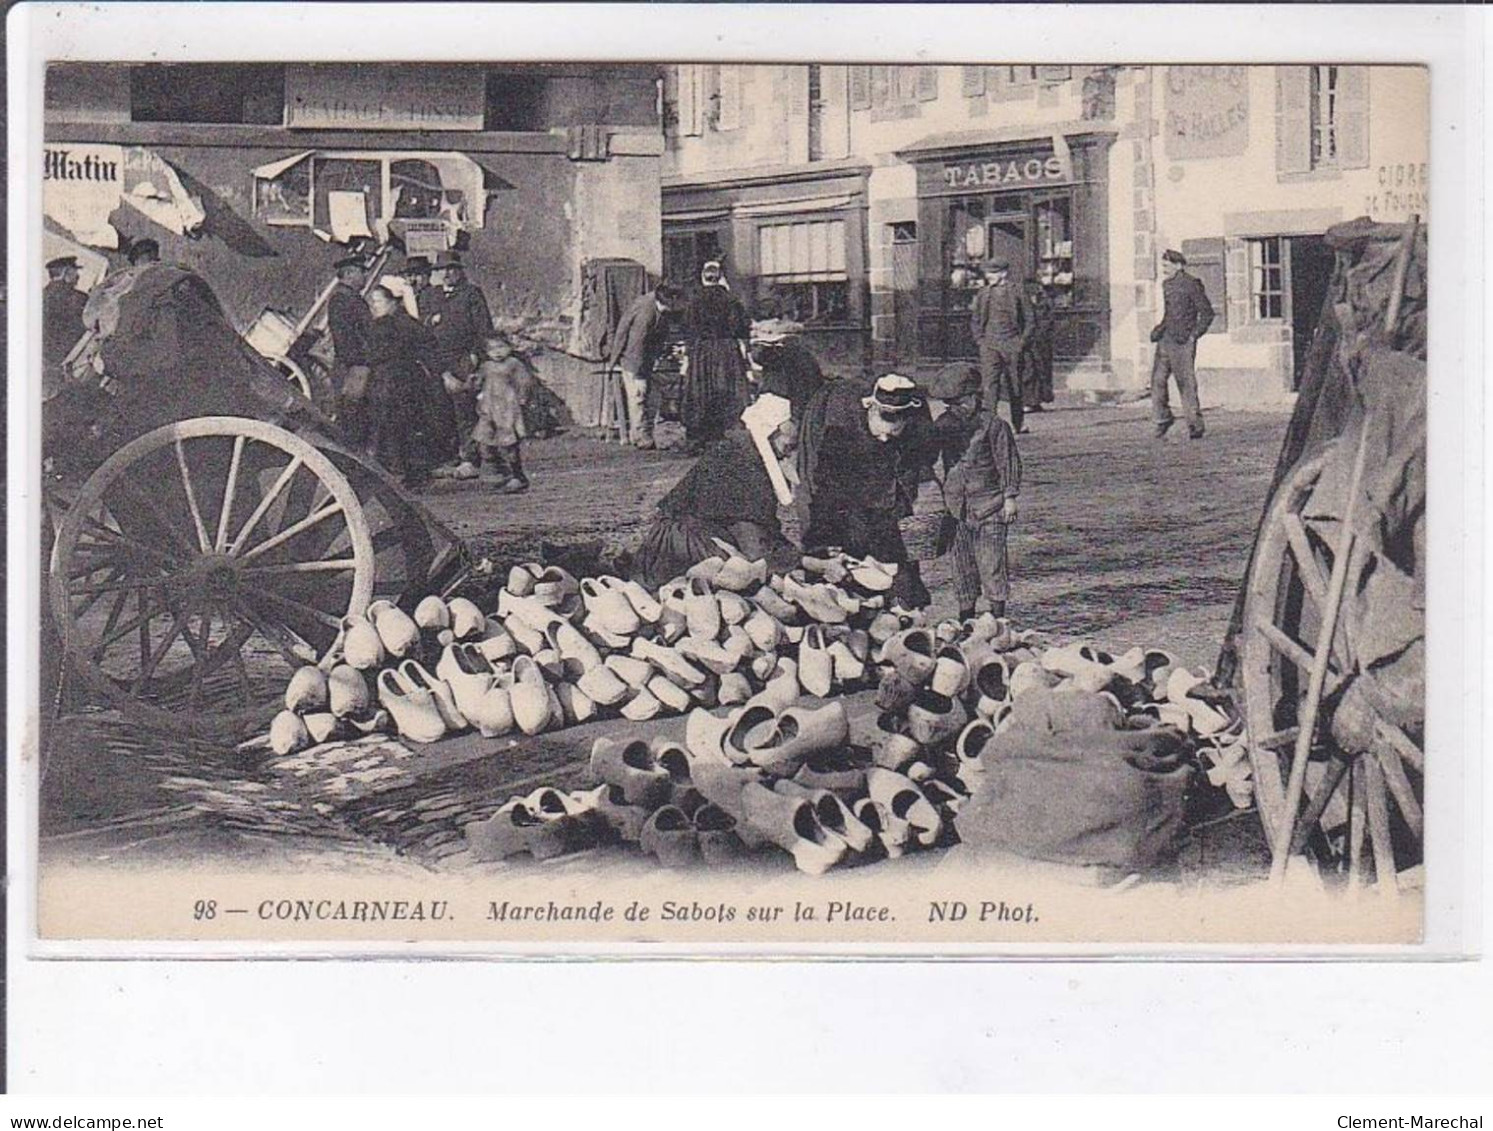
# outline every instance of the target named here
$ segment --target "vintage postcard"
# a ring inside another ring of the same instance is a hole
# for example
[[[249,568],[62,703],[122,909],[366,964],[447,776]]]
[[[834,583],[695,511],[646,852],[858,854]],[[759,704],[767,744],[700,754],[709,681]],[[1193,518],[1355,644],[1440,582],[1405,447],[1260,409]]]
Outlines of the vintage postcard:
[[[38,196],[43,527],[35,806],[37,936],[42,948],[114,944],[303,948],[404,944],[506,950],[978,953],[1068,945],[1350,947],[1421,942],[1427,884],[1426,493],[1431,72],[1422,65],[1320,60],[1276,65],[1043,62],[405,62],[49,60]]]

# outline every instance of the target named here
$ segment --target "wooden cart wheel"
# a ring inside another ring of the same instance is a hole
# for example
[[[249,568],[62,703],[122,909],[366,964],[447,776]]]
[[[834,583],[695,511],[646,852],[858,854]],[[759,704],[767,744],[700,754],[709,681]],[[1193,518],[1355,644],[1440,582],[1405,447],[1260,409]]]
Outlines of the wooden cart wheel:
[[[252,419],[210,416],[162,426],[122,447],[87,480],[59,526],[50,567],[50,602],[70,660],[90,685],[133,718],[172,731],[220,734],[266,723],[293,667],[315,660],[333,642],[342,617],[367,606],[374,586],[374,549],[362,507],[346,477],[317,448],[284,429]]]
[[[1340,439],[1301,465],[1282,486],[1260,533],[1246,601],[1240,654],[1245,716],[1256,799],[1267,837],[1273,845],[1286,808],[1285,775],[1298,732],[1298,712],[1306,696],[1308,675],[1316,649],[1341,521],[1313,496],[1326,467],[1345,450]],[[1374,740],[1368,752],[1339,751],[1331,735],[1331,715],[1338,696],[1353,678],[1355,658],[1342,618],[1332,645],[1322,710],[1307,770],[1305,804],[1297,822],[1292,848],[1300,852],[1315,825],[1314,849],[1320,863],[1346,867],[1351,883],[1361,878],[1365,828],[1374,854],[1376,875],[1392,885],[1395,868],[1394,831],[1388,810],[1391,800],[1397,811],[1396,825],[1410,833],[1417,856],[1422,828],[1418,780],[1424,764],[1420,747],[1391,721],[1373,721]],[[1364,563],[1354,560],[1348,590]]]
[[[311,381],[305,371],[295,362],[286,356],[272,360],[274,367],[309,400],[313,399],[313,390]]]

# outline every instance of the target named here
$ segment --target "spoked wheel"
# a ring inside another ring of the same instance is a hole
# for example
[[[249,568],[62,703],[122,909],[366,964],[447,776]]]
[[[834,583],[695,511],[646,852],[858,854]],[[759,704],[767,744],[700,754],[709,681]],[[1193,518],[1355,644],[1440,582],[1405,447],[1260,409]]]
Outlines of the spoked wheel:
[[[1324,618],[1324,609],[1342,524],[1333,490],[1319,491],[1325,473],[1344,448],[1341,439],[1298,467],[1280,491],[1260,535],[1247,595],[1240,656],[1245,712],[1257,804],[1271,845],[1286,814],[1286,779],[1299,731],[1299,719]],[[1419,741],[1390,721],[1375,716],[1354,688],[1357,662],[1344,618],[1340,618],[1332,643],[1326,681],[1305,778],[1305,802],[1293,825],[1292,852],[1308,851],[1326,871],[1346,870],[1351,884],[1365,875],[1365,840],[1371,846],[1375,876],[1390,887],[1399,868],[1419,862],[1422,836],[1421,781],[1424,760]],[[1334,713],[1345,708],[1362,717],[1352,729],[1366,738],[1347,751],[1335,736]],[[1360,542],[1353,553],[1347,588],[1349,593],[1372,562],[1372,552]]]
[[[343,616],[366,607],[374,585],[374,549],[360,503],[347,479],[322,452],[287,430],[248,418],[208,417],[163,426],[131,442],[108,459],[86,482],[59,527],[50,568],[50,602],[70,660],[90,685],[133,717],[168,730],[219,734],[265,723],[293,667],[314,661],[333,642]]]

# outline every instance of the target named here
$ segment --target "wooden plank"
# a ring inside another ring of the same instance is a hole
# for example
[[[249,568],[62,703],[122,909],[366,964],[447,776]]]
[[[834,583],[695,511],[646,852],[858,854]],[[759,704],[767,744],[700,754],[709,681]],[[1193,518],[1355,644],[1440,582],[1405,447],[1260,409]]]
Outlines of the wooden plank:
[[[1394,861],[1386,788],[1382,770],[1376,758],[1364,758],[1361,762],[1365,768],[1365,779],[1367,798],[1367,814],[1370,838],[1375,863],[1376,883],[1381,893],[1397,892],[1397,872]]]

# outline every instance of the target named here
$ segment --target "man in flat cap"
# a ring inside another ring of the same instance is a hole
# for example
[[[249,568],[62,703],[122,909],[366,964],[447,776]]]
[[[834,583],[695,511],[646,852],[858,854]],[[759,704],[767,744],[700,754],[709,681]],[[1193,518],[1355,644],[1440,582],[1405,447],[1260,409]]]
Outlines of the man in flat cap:
[[[1020,361],[1033,325],[1033,316],[1021,286],[1010,279],[1010,262],[998,257],[988,265],[986,286],[979,290],[972,308],[971,330],[979,349],[985,403],[993,412],[1003,396],[1009,405],[1010,423],[1016,432],[1024,431],[1024,412],[1020,373]]]
[[[372,316],[362,294],[366,278],[366,262],[361,256],[347,256],[335,262],[337,282],[329,297],[327,307],[328,327],[334,350],[334,375],[339,401],[339,417],[350,444],[367,447],[374,439],[367,404],[370,371],[369,346],[372,330]]]
[[[1189,434],[1192,439],[1202,439],[1204,430],[1195,373],[1196,342],[1212,324],[1215,314],[1200,280],[1185,271],[1186,259],[1180,252],[1168,248],[1161,257],[1163,277],[1163,317],[1151,332],[1151,341],[1156,344],[1151,383],[1156,438],[1163,437],[1175,421],[1170,406],[1168,378],[1175,377],[1188,420]]]
[[[473,378],[484,338],[494,330],[490,309],[481,290],[467,279],[463,259],[455,252],[443,252],[435,259],[436,286],[426,293],[427,301],[422,301],[423,320],[434,336],[437,349],[433,361],[451,401],[455,432],[446,443],[451,450],[443,454],[455,457],[454,462],[436,472],[439,477],[476,478],[478,453],[472,433],[477,422],[476,391]]]
[[[48,398],[60,388],[65,379],[62,369],[63,363],[86,329],[83,317],[87,296],[76,287],[81,274],[77,258],[65,256],[52,259],[46,264],[49,280],[43,291],[43,323],[44,397]]]

